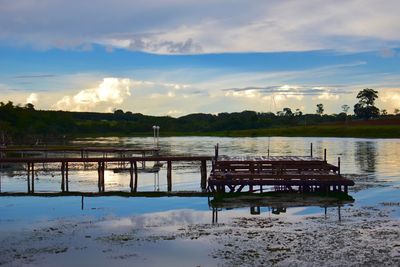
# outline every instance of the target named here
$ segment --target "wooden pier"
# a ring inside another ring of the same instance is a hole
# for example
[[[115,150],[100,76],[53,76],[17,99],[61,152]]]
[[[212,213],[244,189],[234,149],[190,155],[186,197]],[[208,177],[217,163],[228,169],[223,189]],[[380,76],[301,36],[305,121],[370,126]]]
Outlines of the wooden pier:
[[[19,149],[1,148],[0,166],[4,164],[18,164],[26,167],[27,175],[27,193],[35,193],[35,171],[45,164],[50,164],[60,172],[60,189],[62,193],[69,193],[69,173],[73,165],[87,165],[96,166],[98,179],[98,193],[106,193],[105,182],[105,172],[108,164],[117,164],[121,170],[129,171],[129,186],[131,194],[137,192],[139,163],[144,166],[146,162],[153,162],[159,165],[166,162],[167,172],[167,191],[171,193],[173,184],[172,173],[172,162],[198,162],[200,173],[200,187],[203,192],[207,191],[212,193],[235,192],[241,192],[245,191],[252,192],[278,191],[297,192],[348,192],[348,186],[353,186],[354,182],[343,177],[340,172],[340,158],[338,158],[338,167],[326,162],[326,150],[324,150],[324,159],[313,157],[311,144],[310,156],[295,157],[269,156],[247,157],[234,157],[220,156],[217,144],[214,156],[160,156],[157,149],[111,148],[74,148],[68,149],[46,148],[40,148],[36,150],[32,148]],[[33,153],[36,157],[6,157],[7,153],[21,153],[21,151]],[[49,152],[68,152],[80,153],[75,157],[54,155]],[[211,162],[212,169],[207,180],[207,162]],[[101,153],[90,157],[84,156],[89,152]],[[112,157],[100,156],[105,153],[114,153]],[[43,156],[36,156],[38,152],[50,153]],[[138,153],[142,156],[132,156],[132,153]],[[146,156],[146,152],[151,152],[151,156]],[[1,191],[1,175],[0,177],[0,193]]]
[[[123,165],[129,165],[130,192],[137,192],[138,178],[138,162],[167,162],[167,188],[168,192],[172,191],[172,162],[200,162],[201,178],[201,187],[204,192],[206,190],[207,172],[207,161],[212,161],[212,156],[150,156],[142,157],[140,156],[136,157],[114,157],[104,158],[100,157],[96,158],[76,158],[54,157],[41,158],[37,157],[33,158],[0,158],[0,164],[22,164],[27,166],[27,193],[35,193],[35,164],[52,163],[60,166],[60,172],[61,176],[60,183],[61,192],[69,192],[69,167],[71,163],[79,163],[83,164],[88,163],[92,163],[97,164],[98,180],[98,192],[105,192],[105,163],[123,163]]]
[[[282,157],[217,157],[214,163],[208,182],[208,190],[212,192],[241,192],[246,188],[251,192],[263,192],[268,187],[273,187],[274,191],[303,192],[322,192],[339,191],[348,192],[348,186],[353,186],[354,182],[343,177],[340,173],[340,163],[336,166],[327,163],[326,159],[321,159],[313,157]]]

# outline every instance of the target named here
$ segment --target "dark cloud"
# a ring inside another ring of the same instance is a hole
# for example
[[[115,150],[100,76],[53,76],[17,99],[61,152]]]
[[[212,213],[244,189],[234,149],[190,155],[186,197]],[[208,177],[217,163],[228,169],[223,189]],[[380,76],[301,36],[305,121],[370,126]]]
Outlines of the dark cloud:
[[[17,79],[21,79],[38,78],[49,78],[56,77],[56,75],[52,74],[39,74],[37,75],[22,75],[14,76],[13,78]]]
[[[257,91],[261,93],[266,95],[271,94],[279,94],[302,95],[309,95],[311,96],[320,95],[324,93],[337,94],[349,94],[353,92],[347,89],[342,85],[308,85],[298,86],[276,85],[271,86],[259,87],[256,86],[252,87],[237,88],[233,88],[221,89],[224,91],[235,92],[239,92],[251,90]]]
[[[129,49],[133,50],[144,51],[150,51],[154,52],[163,51],[168,53],[177,54],[201,53],[203,50],[200,44],[194,42],[192,38],[187,39],[185,42],[181,42],[165,41],[160,42],[142,37],[133,37],[135,38],[130,39]]]

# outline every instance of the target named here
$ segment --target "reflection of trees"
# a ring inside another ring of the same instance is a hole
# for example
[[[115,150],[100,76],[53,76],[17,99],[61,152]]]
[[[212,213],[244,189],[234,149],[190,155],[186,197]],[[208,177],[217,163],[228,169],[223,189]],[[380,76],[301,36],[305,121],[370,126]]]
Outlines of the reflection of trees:
[[[357,164],[362,172],[375,172],[376,164],[376,142],[368,141],[361,141],[355,143],[356,147],[355,156],[355,160]]]

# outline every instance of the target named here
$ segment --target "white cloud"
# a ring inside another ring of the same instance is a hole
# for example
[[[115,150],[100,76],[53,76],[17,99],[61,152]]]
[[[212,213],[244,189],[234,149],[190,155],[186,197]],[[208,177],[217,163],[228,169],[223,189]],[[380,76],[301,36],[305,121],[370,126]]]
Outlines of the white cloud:
[[[91,44],[103,44],[110,52],[116,47],[150,52],[171,54],[180,53],[247,52],[252,51],[298,51],[324,49],[347,50],[372,50],[391,49],[400,45],[400,24],[398,18],[400,7],[400,1],[394,0],[379,1],[373,0],[349,0],[329,1],[321,0],[299,1],[249,1],[245,0],[233,1],[228,0],[216,1],[177,0],[161,1],[119,0],[117,3],[105,0],[71,1],[59,0],[25,0],[23,1],[0,1],[0,38],[1,42],[16,44],[29,44],[41,49],[56,48],[71,48],[83,50],[91,49]]]
[[[180,110],[170,110],[166,113],[170,116],[171,116],[175,117],[183,114],[184,113]]]
[[[111,78],[104,78],[102,82],[95,88],[85,89],[72,96],[65,96],[54,105],[55,109],[67,110],[86,111],[94,108],[100,104],[110,104],[121,105],[125,98],[131,95],[130,90],[131,92],[132,82],[130,79]]]
[[[312,99],[327,100],[338,100],[340,98],[339,95],[335,94],[332,94],[328,92],[325,92],[320,95]]]
[[[36,104],[38,101],[38,94],[36,93],[32,93],[27,97],[26,102],[27,103]]]
[[[389,113],[391,113],[396,109],[400,109],[400,88],[385,88],[387,89],[379,90],[379,96],[378,100],[382,103],[378,106],[382,109],[386,109]]]

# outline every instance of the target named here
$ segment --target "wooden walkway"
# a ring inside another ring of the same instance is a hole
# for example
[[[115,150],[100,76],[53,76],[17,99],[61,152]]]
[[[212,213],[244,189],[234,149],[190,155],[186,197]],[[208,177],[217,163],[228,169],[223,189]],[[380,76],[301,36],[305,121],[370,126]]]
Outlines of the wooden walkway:
[[[138,176],[138,162],[167,162],[167,188],[168,192],[172,191],[172,162],[191,162],[196,161],[200,163],[201,183],[201,187],[205,192],[206,188],[207,176],[207,161],[212,161],[212,156],[145,156],[147,157],[138,156],[136,157],[111,157],[107,158],[103,157],[93,158],[76,158],[54,157],[41,158],[37,157],[33,158],[0,158],[0,164],[23,164],[27,166],[27,193],[35,193],[35,164],[50,163],[57,163],[60,169],[61,177],[60,184],[62,192],[69,192],[69,167],[71,163],[97,163],[98,181],[98,186],[99,192],[105,192],[105,164],[114,162],[121,163],[129,166],[128,170],[130,175],[130,192],[137,192]]]

